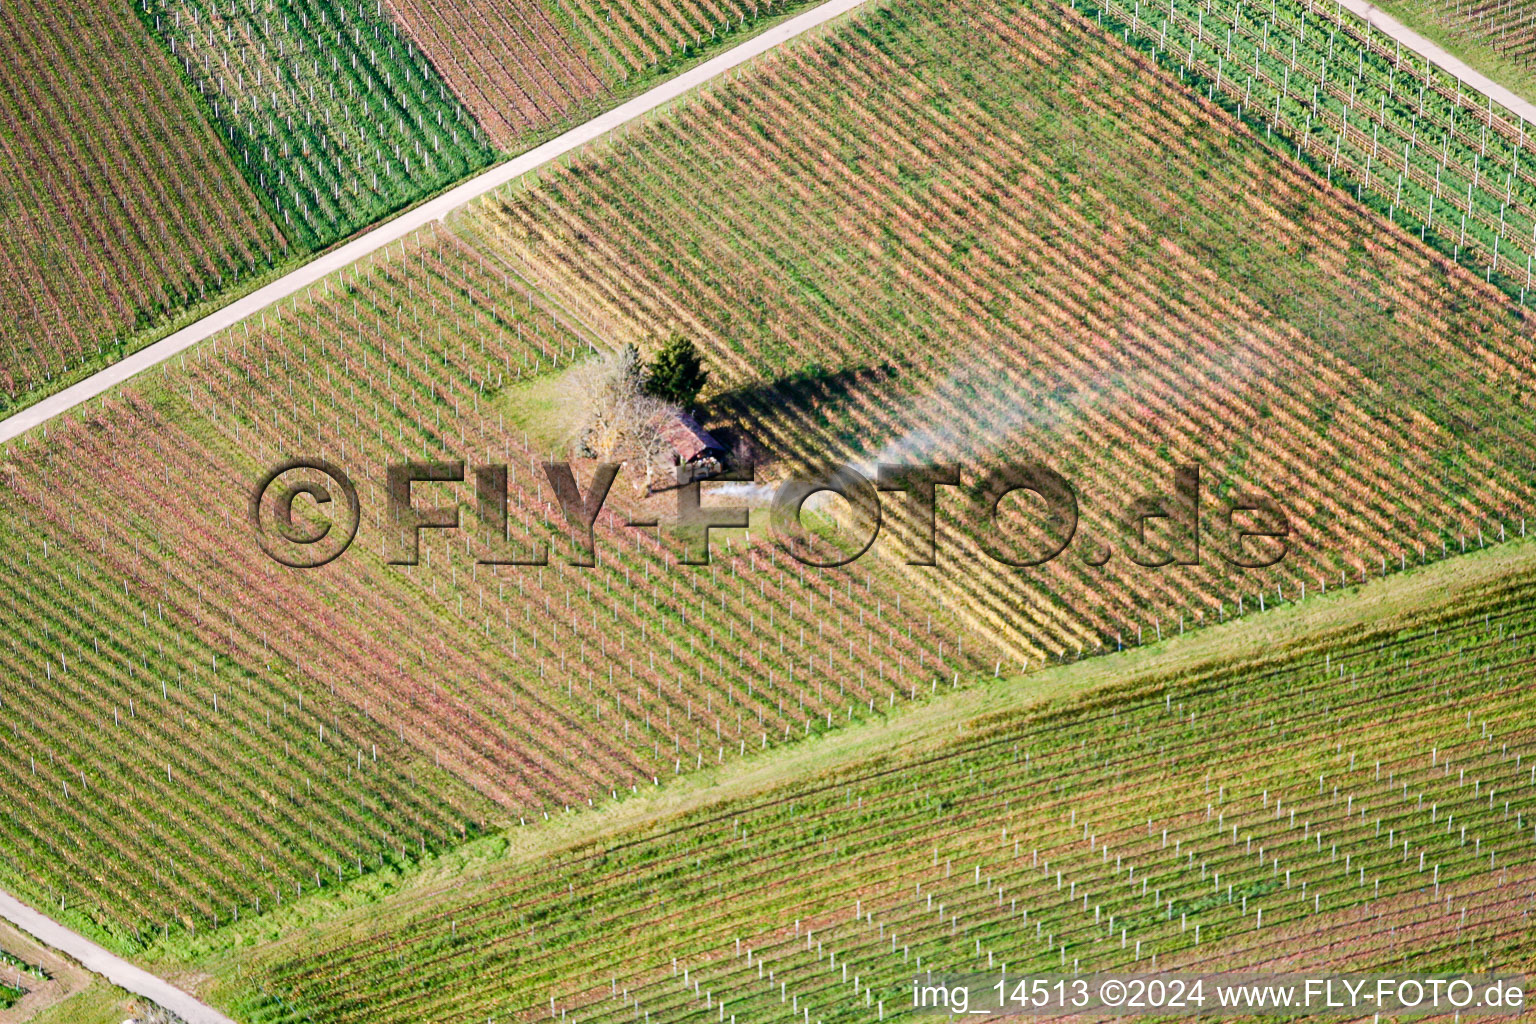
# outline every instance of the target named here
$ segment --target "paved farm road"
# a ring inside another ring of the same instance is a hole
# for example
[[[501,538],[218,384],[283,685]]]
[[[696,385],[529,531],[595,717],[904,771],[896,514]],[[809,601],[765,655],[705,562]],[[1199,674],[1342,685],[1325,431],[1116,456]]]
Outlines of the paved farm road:
[[[151,367],[162,362],[269,305],[298,292],[339,269],[402,238],[455,209],[717,77],[768,50],[856,8],[868,0],[831,0],[795,17],[523,155],[472,178],[439,197],[397,217],[228,306],[0,423],[0,442],[8,441]],[[0,916],[122,987],[170,1009],[191,1024],[235,1024],[229,1018],[174,987],[38,913],[6,893],[0,892]],[[1362,17],[1378,30],[1535,124],[1536,107],[1410,30],[1363,0],[1339,0],[1346,9]]]
[[[1406,49],[1457,77],[1464,83],[1493,99],[1528,122],[1536,122],[1536,105],[1522,98],[1507,88],[1492,81],[1434,43],[1417,34],[1365,0],[1338,0],[1345,9],[1364,19],[1377,30],[1397,41]]]
[[[151,1000],[181,1017],[189,1024],[236,1024],[232,1019],[204,1004],[160,978],[118,957],[95,943],[55,922],[24,904],[8,893],[0,892],[0,916],[44,943],[70,956],[85,967],[132,993]]]
[[[363,257],[401,239],[463,205],[568,152],[575,149],[767,51],[860,6],[868,0],[829,0],[524,154],[464,182],[443,195],[379,225],[362,236],[318,258],[249,295],[72,386],[0,422],[0,444],[9,441],[272,304],[294,294]],[[1536,123],[1536,106],[1497,84],[1363,0],[1338,0],[1344,8],[1367,20],[1375,28],[1528,120]]]
[[[856,8],[868,0],[831,0],[795,17],[520,156],[480,174],[427,203],[406,212],[249,295],[76,384],[0,422],[0,442],[6,442],[189,348],[269,305],[297,293],[334,272],[401,239],[463,205],[572,150],[578,148],[791,39]],[[0,916],[123,988],[168,1008],[191,1024],[232,1024],[236,1022],[158,977],[139,968],[0,891]]]
[[[779,45],[858,7],[869,0],[830,0],[792,18],[524,154],[468,180],[440,196],[379,225],[373,229],[224,308],[135,353],[64,390],[0,422],[0,443],[6,442],[189,348],[269,305],[297,293],[321,279],[443,217],[451,211],[627,123]]]

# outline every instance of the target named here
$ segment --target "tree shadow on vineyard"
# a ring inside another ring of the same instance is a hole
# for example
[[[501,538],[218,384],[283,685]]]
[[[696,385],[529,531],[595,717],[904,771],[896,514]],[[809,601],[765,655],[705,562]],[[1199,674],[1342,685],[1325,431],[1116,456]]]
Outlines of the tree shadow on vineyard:
[[[862,399],[889,400],[891,387],[899,372],[889,361],[878,364],[829,369],[815,363],[773,380],[752,383],[711,396],[702,411],[713,435],[739,456],[760,465],[783,459],[812,459],[829,455],[850,456],[859,451],[865,441],[851,412]],[[763,415],[769,409],[788,411],[798,428],[791,434],[762,435],[746,425],[776,421],[776,417]]]

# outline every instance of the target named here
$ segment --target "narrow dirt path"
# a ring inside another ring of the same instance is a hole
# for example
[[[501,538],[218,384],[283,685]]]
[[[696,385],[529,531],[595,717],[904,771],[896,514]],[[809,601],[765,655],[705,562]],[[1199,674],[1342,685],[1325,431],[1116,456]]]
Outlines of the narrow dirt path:
[[[81,993],[99,980],[63,953],[38,941],[32,936],[0,919],[0,951],[41,968],[47,975],[42,977],[9,964],[0,964],[0,983],[22,988],[26,993],[10,1009],[0,1010],[0,1024],[24,1024],[42,1011]]]

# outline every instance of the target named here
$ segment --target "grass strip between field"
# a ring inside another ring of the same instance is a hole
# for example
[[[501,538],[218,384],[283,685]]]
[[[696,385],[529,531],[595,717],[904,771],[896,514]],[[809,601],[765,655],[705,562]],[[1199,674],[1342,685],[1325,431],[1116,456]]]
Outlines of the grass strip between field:
[[[464,889],[492,880],[492,873],[611,838],[622,843],[624,836],[719,804],[766,796],[782,786],[834,777],[845,780],[894,762],[941,755],[946,745],[1005,720],[1016,724],[1023,714],[1105,698],[1108,689],[1145,691],[1218,666],[1230,669],[1258,668],[1381,632],[1390,633],[1439,610],[1450,609],[1478,593],[1536,578],[1536,540],[1520,539],[1315,597],[1126,651],[1048,667],[1026,675],[991,680],[892,712],[887,717],[773,750],[761,758],[700,771],[593,811],[578,812],[475,840],[406,872],[392,867],[360,878],[340,889],[305,897],[269,912],[197,936],[179,935],[149,948],[141,959],[167,973],[195,967],[217,973],[244,949],[302,946],[317,932],[353,924],[365,929],[375,906],[398,894],[430,887]]]

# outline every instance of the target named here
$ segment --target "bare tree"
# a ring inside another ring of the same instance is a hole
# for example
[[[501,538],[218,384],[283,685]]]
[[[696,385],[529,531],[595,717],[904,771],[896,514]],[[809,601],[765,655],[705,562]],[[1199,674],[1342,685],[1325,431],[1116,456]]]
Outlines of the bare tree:
[[[582,453],[596,458],[642,461],[647,469],[647,485],[654,471],[672,450],[664,431],[681,414],[679,408],[644,392],[644,369],[637,350],[631,345],[581,364],[570,371],[564,381],[567,405],[574,413],[568,441]]]

